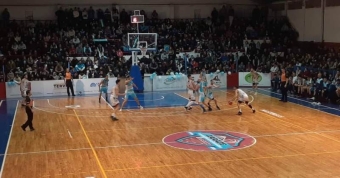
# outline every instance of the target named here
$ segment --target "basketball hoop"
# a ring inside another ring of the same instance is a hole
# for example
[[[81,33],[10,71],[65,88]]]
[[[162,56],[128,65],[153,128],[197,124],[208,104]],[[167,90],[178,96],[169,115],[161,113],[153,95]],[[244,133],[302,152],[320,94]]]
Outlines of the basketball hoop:
[[[147,48],[143,47],[144,48],[140,48],[142,56],[146,56],[147,50]]]

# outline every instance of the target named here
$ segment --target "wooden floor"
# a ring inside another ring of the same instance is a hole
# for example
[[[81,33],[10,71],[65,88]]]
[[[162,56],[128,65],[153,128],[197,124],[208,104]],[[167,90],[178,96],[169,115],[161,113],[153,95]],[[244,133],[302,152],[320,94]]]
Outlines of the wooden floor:
[[[55,178],[79,178],[83,177],[108,178],[177,178],[211,178],[215,177],[228,178],[247,178],[252,177],[277,178],[331,178],[340,177],[340,122],[339,117],[291,103],[281,103],[274,98],[260,94],[256,95],[253,104],[257,111],[254,115],[249,108],[243,106],[243,115],[238,117],[236,106],[226,104],[227,99],[231,98],[231,93],[220,92],[215,96],[221,103],[221,110],[202,114],[197,107],[188,112],[184,111],[183,107],[146,109],[142,111],[138,110],[126,110],[117,114],[119,121],[115,122],[110,119],[112,109],[104,102],[99,105],[97,97],[86,97],[70,99],[48,99],[35,100],[34,119],[35,132],[23,132],[20,127],[27,120],[24,108],[18,108],[11,137],[2,178]],[[162,141],[163,137],[176,132],[197,130],[221,130],[245,133],[256,138],[256,144],[244,149],[228,151],[198,152],[178,149],[167,146]],[[65,105],[81,105],[79,109],[66,109]],[[284,117],[277,117],[261,111],[265,109]],[[185,92],[180,95],[186,96]]]

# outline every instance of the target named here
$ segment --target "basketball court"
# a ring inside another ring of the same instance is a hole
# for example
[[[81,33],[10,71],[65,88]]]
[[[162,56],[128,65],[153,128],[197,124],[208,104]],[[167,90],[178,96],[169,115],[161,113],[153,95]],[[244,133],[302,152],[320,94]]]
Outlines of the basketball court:
[[[216,97],[220,104],[221,110],[216,110],[213,103],[213,111],[202,114],[200,108],[194,106],[191,111],[185,111],[183,107],[187,102],[187,92],[158,92],[142,93],[137,95],[145,109],[139,111],[133,101],[129,101],[126,108],[121,112],[117,112],[118,121],[113,121],[109,118],[113,110],[103,99],[100,105],[96,96],[65,98],[34,99],[34,132],[27,131],[23,132],[20,127],[26,120],[25,109],[17,105],[7,150],[2,156],[4,160],[2,178],[33,177],[37,178],[52,177],[93,177],[97,178],[116,177],[170,177],[323,177],[337,177],[340,173],[337,162],[340,158],[340,123],[338,115],[329,114],[318,109],[291,102],[283,104],[263,90],[256,95],[249,94],[253,104],[257,111],[254,115],[249,108],[243,106],[243,116],[237,115],[236,104],[228,105],[227,102],[233,95],[232,91],[220,90],[215,92]],[[339,112],[335,107],[334,111]]]
[[[268,90],[260,89],[257,95],[248,92],[252,103],[258,112],[254,113],[247,107],[242,107],[243,115],[237,115],[237,104],[229,105],[228,102],[234,95],[233,91],[220,89],[214,92],[214,96],[218,100],[221,110],[217,110],[212,102],[212,111],[203,114],[200,108],[195,106],[189,112],[183,108],[188,103],[186,91],[145,92],[136,94],[145,110],[139,110],[134,101],[129,101],[122,112],[117,112],[118,121],[111,120],[112,107],[102,99],[102,103],[98,103],[98,95],[92,96],[34,98],[34,122],[35,132],[23,131],[20,127],[26,120],[25,108],[21,107],[18,100],[0,101],[0,116],[7,119],[0,124],[0,155],[1,169],[0,178],[20,178],[24,177],[41,178],[140,178],[151,178],[155,177],[170,178],[185,177],[212,178],[219,177],[223,178],[276,177],[339,177],[340,172],[338,160],[340,159],[340,109],[329,106],[316,106],[307,101],[290,98],[288,103],[281,103],[278,99],[279,95]],[[138,59],[157,49],[157,34],[147,33],[128,33],[127,42],[132,55],[132,65],[138,64]],[[143,83],[139,67],[133,66],[129,74],[139,81],[133,81],[138,85]],[[131,16],[131,23],[143,23],[145,18],[135,11],[135,15]]]

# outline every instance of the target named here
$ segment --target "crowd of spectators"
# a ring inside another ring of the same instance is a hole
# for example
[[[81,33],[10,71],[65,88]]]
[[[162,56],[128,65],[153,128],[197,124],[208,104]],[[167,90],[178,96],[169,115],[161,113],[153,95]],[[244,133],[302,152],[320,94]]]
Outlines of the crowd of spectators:
[[[340,75],[334,71],[339,70],[339,55],[336,51],[321,47],[314,49],[299,48],[297,42],[298,34],[292,27],[287,18],[283,17],[268,20],[266,8],[254,8],[251,18],[237,17],[232,6],[223,6],[220,10],[213,9],[210,17],[203,19],[160,19],[154,10],[149,18],[142,9],[141,14],[145,15],[146,22],[141,25],[139,31],[145,33],[158,33],[157,47],[158,51],[150,53],[150,58],[142,58],[139,63],[142,73],[151,73],[155,72],[161,75],[166,75],[172,72],[193,73],[199,73],[203,68],[210,72],[220,71],[243,72],[255,68],[258,72],[273,73],[273,91],[277,90],[278,77],[280,68],[285,68],[290,71],[291,81],[290,91],[295,95],[302,97],[306,96],[317,98],[316,102],[322,101],[321,96],[328,101],[340,96],[340,92],[333,92],[339,85]],[[123,76],[128,72],[131,65],[131,60],[124,57],[127,42],[127,33],[136,33],[136,26],[129,22],[131,13],[123,9],[119,13],[117,9],[81,9],[76,7],[67,9],[60,8],[56,13],[57,21],[9,21],[10,15],[7,9],[2,13],[2,21],[0,31],[0,63],[6,71],[0,73],[1,80],[19,80],[23,73],[28,73],[30,80],[48,80],[63,79],[63,71],[70,66],[73,78],[96,78],[108,75],[118,77]],[[194,51],[195,55],[179,55],[177,54]],[[170,45],[169,51],[165,49],[164,45]],[[309,84],[312,88],[306,89]],[[323,80],[318,79],[319,74]],[[311,80],[315,82],[306,82]]]

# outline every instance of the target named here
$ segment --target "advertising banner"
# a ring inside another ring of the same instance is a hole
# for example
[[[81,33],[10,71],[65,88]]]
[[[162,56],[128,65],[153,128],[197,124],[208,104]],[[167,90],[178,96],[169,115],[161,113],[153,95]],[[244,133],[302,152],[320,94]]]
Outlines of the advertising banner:
[[[64,80],[47,80],[45,81],[30,81],[31,83],[32,96],[36,97],[53,96],[63,96],[67,95],[67,88],[64,82]],[[102,79],[103,78],[96,78],[94,79],[74,79],[73,82],[73,86],[75,94],[75,95],[92,94],[99,94],[99,85]],[[17,98],[21,97],[20,86],[16,84],[13,84],[13,82],[6,82],[6,98]],[[117,78],[109,78],[108,94],[109,92],[110,94],[112,87],[116,86],[115,85],[115,81],[116,83]]]
[[[252,77],[250,72],[239,72],[239,86],[241,87],[245,87],[252,86],[253,84]],[[271,85],[271,74],[269,73],[257,73],[259,74],[258,85],[260,87],[270,87]]]

